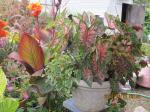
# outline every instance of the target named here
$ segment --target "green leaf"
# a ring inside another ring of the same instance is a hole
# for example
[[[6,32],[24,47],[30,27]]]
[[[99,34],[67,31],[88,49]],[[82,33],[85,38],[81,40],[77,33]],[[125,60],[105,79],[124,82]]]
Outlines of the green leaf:
[[[24,112],[24,109],[23,108],[19,108],[19,110],[18,108],[16,112]]]
[[[45,77],[31,77],[30,81],[31,85],[31,89],[30,87],[31,91],[32,89],[36,89],[38,93],[38,94],[43,95],[47,94],[48,93],[52,90],[52,88],[50,84],[50,83],[47,82],[47,78]]]
[[[19,105],[19,103],[16,99],[10,98],[1,98],[0,101],[0,112],[16,112],[17,109]]]
[[[129,83],[132,88],[136,87],[135,86],[135,84],[133,80],[129,80]]]
[[[1,67],[0,68],[0,97],[3,97],[3,94],[5,90],[7,84],[7,80],[5,75]],[[0,112],[1,112],[1,111],[0,110]]]

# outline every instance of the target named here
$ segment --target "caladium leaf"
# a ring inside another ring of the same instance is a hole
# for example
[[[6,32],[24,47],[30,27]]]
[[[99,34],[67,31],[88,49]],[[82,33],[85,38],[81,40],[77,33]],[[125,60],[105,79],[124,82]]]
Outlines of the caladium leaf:
[[[87,23],[88,25],[89,21],[89,18],[87,13],[85,12],[83,12],[82,18],[83,22],[84,20],[86,24]]]
[[[105,12],[105,17],[108,25],[108,29],[109,28],[113,30],[116,28],[114,21],[111,16],[106,13]]]
[[[87,47],[91,47],[92,43],[93,44],[95,37],[95,32],[93,27],[88,28],[86,25],[87,24],[81,23],[80,24],[80,39],[82,43],[83,44]]]
[[[107,53],[108,45],[103,43],[101,43],[99,42],[96,46],[96,53],[101,63],[102,62],[105,60],[105,59],[107,55]]]
[[[42,69],[44,65],[44,54],[42,49],[40,45],[33,37],[26,33],[25,33],[21,35],[21,40],[20,40],[18,52],[21,59],[26,63],[30,65],[33,69],[37,71],[38,70]]]

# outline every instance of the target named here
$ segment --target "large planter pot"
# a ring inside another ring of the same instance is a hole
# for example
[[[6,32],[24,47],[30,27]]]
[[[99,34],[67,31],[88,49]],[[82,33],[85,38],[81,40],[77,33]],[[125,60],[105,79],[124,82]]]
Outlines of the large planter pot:
[[[110,87],[110,83],[108,82],[103,82],[101,85],[95,82],[93,82],[92,87],[90,87],[82,80],[81,80],[78,86],[75,90],[73,94],[73,97],[75,102],[75,106],[80,110],[84,112],[99,112],[99,111],[104,109],[107,101],[107,97],[106,96],[110,94],[111,90]]]

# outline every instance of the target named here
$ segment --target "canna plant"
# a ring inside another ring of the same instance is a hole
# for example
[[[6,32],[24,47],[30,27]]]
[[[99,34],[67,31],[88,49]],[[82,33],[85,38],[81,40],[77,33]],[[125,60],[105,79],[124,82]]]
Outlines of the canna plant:
[[[20,33],[20,39],[18,47],[18,52],[14,52],[9,55],[9,58],[15,59],[22,62],[26,67],[28,72],[31,74],[32,74],[37,71],[43,69],[44,65],[44,53],[42,48],[38,39],[39,38],[34,35],[32,37],[32,35],[25,31],[23,31],[20,29],[21,30]],[[38,3],[34,3],[30,4],[27,8],[31,11],[31,15],[37,20],[36,23],[37,25],[38,23],[38,17],[41,12],[42,8],[42,6]]]
[[[2,63],[5,58],[7,58],[7,55],[12,52],[15,48],[15,46],[12,46],[11,42],[9,42],[9,40],[8,35],[9,37],[8,33],[9,34],[7,30],[6,29],[8,23],[4,21],[0,20],[0,65]]]
[[[63,55],[63,53],[67,45],[68,40],[71,35],[70,30],[70,21],[66,16],[66,12],[65,10],[61,13],[58,12],[60,3],[56,3],[53,7],[57,7],[57,11],[55,11],[55,14],[51,13],[52,18],[50,19],[49,23],[46,28],[47,29],[42,29],[39,22],[39,15],[42,9],[42,6],[38,3],[31,3],[27,8],[33,17],[34,19],[34,26],[31,32],[26,32],[29,30],[24,30],[20,29],[19,35],[18,50],[17,52],[13,52],[7,56],[11,59],[12,59],[16,60],[22,64],[26,67],[26,71],[30,74],[29,79],[30,86],[28,87],[27,92],[29,94],[36,93],[35,95],[37,99],[35,99],[39,106],[47,108],[49,110],[62,110],[62,106],[61,105],[59,109],[55,107],[56,103],[57,102],[62,103],[64,99],[70,95],[70,88],[72,87],[73,81],[67,80],[72,78],[72,69],[68,70],[65,67],[63,70],[63,75],[59,75],[59,79],[58,77],[58,73],[57,75],[55,69],[62,70],[63,67],[58,65],[62,62],[62,66],[65,60],[64,61],[65,58],[69,59],[70,57]],[[25,102],[20,102],[20,106],[21,105],[25,106]],[[66,87],[66,82],[70,86]],[[61,86],[65,88],[63,91]],[[33,98],[30,98],[26,100],[30,100]]]
[[[30,3],[27,8],[30,11],[31,15],[32,16],[33,16],[35,20],[35,25],[32,32],[26,32],[29,30],[26,30],[20,29],[19,36],[18,49],[17,53],[16,51],[9,54],[8,57],[9,58],[15,60],[16,60],[26,67],[26,71],[30,74],[29,81],[31,86],[28,87],[27,92],[27,93],[31,93],[33,89],[36,89],[39,95],[43,95],[47,93],[49,90],[44,89],[47,88],[46,81],[46,76],[42,75],[44,72],[44,64],[45,62],[44,49],[42,46],[40,38],[41,38],[39,34],[40,34],[40,28],[38,20],[39,14],[40,14],[42,10],[42,6],[38,3]],[[20,102],[20,105],[24,105],[25,102]],[[46,84],[43,86],[41,86],[41,84]],[[37,32],[35,34],[35,30],[35,28]],[[38,31],[38,35],[36,35],[36,34]]]

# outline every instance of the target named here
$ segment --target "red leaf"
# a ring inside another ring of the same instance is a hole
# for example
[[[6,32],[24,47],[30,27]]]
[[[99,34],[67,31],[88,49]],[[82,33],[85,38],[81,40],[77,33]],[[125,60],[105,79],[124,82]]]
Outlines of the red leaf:
[[[142,30],[143,29],[142,26],[138,25],[133,25],[132,28],[136,31]]]
[[[107,49],[109,47],[105,44],[99,43],[96,45],[96,49],[98,57],[101,62],[104,61],[107,54]]]
[[[113,30],[116,28],[115,24],[113,19],[110,19],[108,14],[105,14],[105,17],[109,28]]]
[[[42,49],[40,45],[34,38],[29,35],[24,33],[24,34],[21,35],[21,41],[20,39],[19,47],[18,51],[19,55],[24,62],[28,64],[35,70],[39,70],[43,68],[44,64],[44,54]]]
[[[95,37],[95,32],[93,27],[87,28],[87,26],[83,23],[81,23],[80,26],[80,39],[83,44],[87,47],[90,47],[94,41]]]
[[[83,74],[85,79],[89,79],[91,77],[92,73],[92,71],[88,68],[84,68],[83,70]]]

